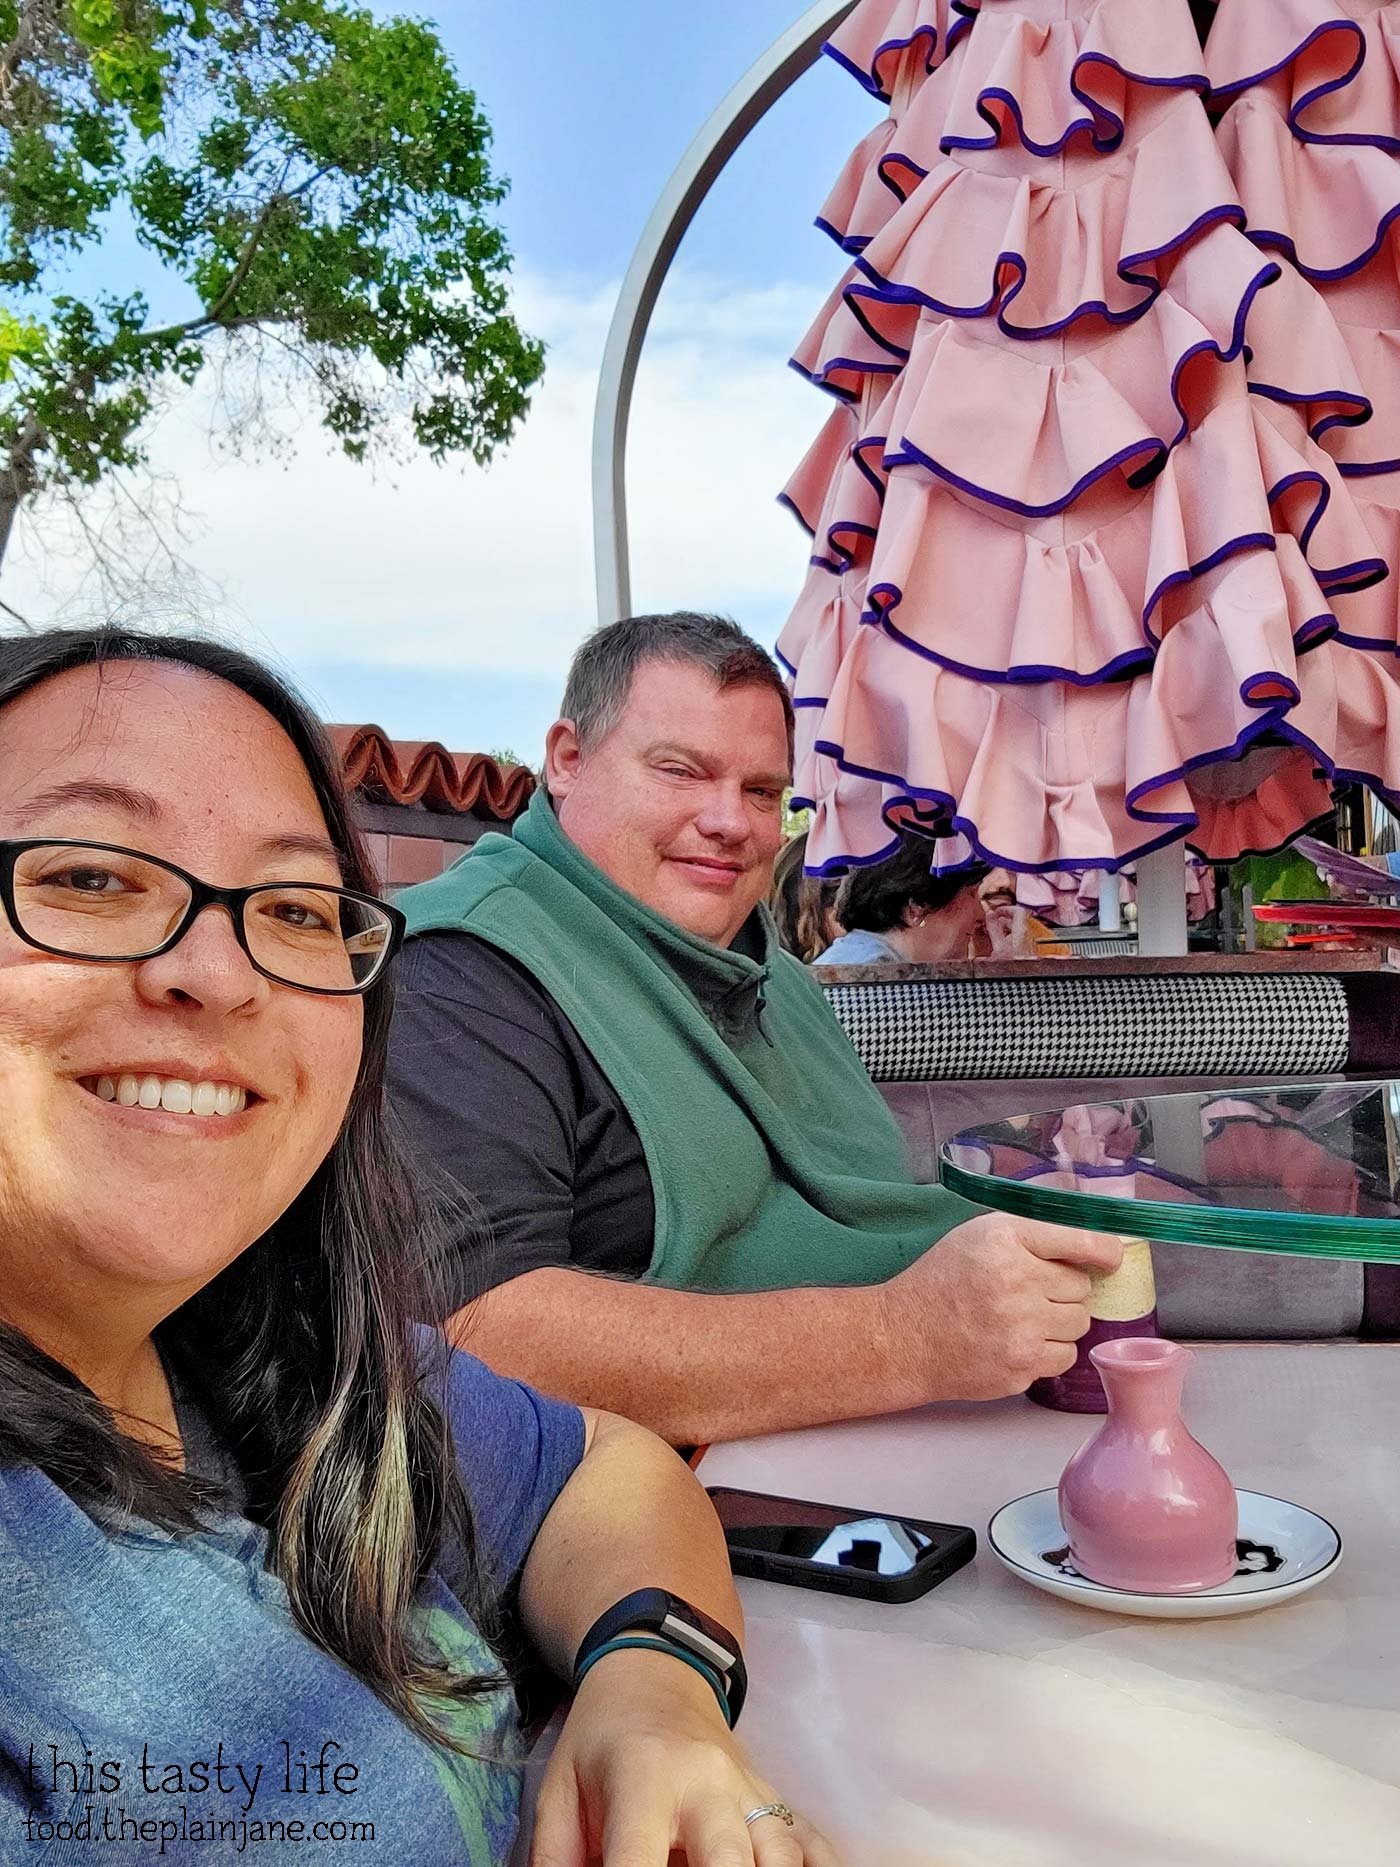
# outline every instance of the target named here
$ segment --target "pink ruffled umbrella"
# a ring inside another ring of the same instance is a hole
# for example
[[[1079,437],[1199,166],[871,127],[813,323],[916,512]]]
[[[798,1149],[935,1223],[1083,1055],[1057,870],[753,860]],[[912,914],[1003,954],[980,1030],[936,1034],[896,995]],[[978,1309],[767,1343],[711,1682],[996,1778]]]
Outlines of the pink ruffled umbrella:
[[[799,713],[797,793],[813,810],[808,861],[821,870],[880,859],[904,827],[941,832],[940,867],[980,857],[1044,878],[1111,868],[1183,836],[1213,860],[1276,846],[1330,808],[1330,781],[1358,777],[1388,796],[1400,791],[1400,693],[1395,569],[1400,556],[1400,7],[1345,0],[1223,0],[1204,54],[1185,0],[861,0],[827,47],[889,110],[845,167],[819,218],[850,266],[793,360],[837,405],[783,496],[814,536],[810,576],[779,641]],[[1204,104],[1209,92],[1226,110],[1217,134]]]
[[[1057,927],[1075,927],[1098,920],[1100,891],[1105,871],[1097,869],[1078,871],[1027,872],[1017,876],[1017,899],[1045,921]],[[1214,870],[1194,856],[1185,865],[1187,922],[1199,921],[1215,909],[1217,896]],[[1119,903],[1130,903],[1136,900],[1135,869],[1130,864],[1119,874]]]

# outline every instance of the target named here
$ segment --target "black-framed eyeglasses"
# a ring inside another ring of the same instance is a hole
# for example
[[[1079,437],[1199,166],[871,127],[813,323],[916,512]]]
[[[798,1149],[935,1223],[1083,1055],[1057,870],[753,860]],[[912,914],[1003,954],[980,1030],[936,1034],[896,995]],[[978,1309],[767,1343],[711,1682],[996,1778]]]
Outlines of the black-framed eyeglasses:
[[[14,932],[29,945],[57,957],[105,963],[147,960],[172,950],[207,906],[220,906],[229,913],[236,938],[253,967],[269,980],[311,993],[340,996],[363,994],[375,983],[402,942],[407,921],[401,911],[371,896],[320,882],[275,882],[230,889],[216,888],[172,864],[138,850],[89,841],[0,840],[0,903]]]

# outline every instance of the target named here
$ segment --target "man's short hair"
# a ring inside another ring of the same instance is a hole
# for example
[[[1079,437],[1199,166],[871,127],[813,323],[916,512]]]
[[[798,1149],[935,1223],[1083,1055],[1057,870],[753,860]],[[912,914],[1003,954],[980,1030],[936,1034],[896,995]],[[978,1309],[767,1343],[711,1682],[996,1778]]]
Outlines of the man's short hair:
[[[599,627],[582,643],[571,664],[562,704],[562,717],[572,720],[580,744],[585,750],[605,738],[621,718],[637,669],[645,662],[659,660],[699,666],[711,673],[721,689],[746,685],[765,686],[779,698],[783,710],[790,762],[793,754],[794,721],[788,690],[774,659],[731,620],[714,614],[679,612],[632,617]]]

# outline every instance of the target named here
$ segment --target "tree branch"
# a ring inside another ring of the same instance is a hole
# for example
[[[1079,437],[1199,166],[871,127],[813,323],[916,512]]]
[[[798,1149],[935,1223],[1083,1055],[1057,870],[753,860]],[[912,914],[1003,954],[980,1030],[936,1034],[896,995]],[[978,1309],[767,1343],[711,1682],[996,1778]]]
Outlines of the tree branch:
[[[288,197],[279,189],[268,198],[255,221],[229,282],[214,305],[205,312],[205,322],[218,325],[224,311],[230,306],[247,277],[270,219],[277,208],[287,202]]]
[[[25,60],[34,50],[38,41],[39,29],[46,17],[51,20],[56,11],[53,0],[21,0],[15,35],[9,44],[0,49],[0,108],[6,103],[13,92],[18,75]]]
[[[26,617],[2,599],[0,599],[0,610],[15,620],[24,631],[31,634],[37,633],[36,626]]]
[[[0,493],[21,502],[34,489],[36,474],[33,458],[48,441],[47,431],[32,413],[26,412],[0,470]]]
[[[273,321],[258,315],[225,319],[223,313],[233,301],[248,275],[269,222],[276,208],[287,203],[291,198],[279,189],[266,200],[255,221],[229,281],[213,305],[184,322],[163,327],[145,334],[145,341],[154,342],[189,336],[201,336],[216,328],[232,330]]]

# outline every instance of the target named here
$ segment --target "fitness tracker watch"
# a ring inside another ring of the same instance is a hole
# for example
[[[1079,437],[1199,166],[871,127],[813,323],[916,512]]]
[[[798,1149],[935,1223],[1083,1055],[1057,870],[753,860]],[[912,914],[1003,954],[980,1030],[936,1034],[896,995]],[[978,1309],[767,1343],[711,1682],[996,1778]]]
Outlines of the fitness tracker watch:
[[[731,1728],[740,1713],[747,1690],[747,1674],[739,1643],[724,1627],[681,1598],[660,1589],[643,1589],[626,1596],[598,1618],[583,1638],[574,1661],[574,1679],[598,1650],[621,1635],[642,1630],[689,1653],[719,1675],[728,1703]]]

